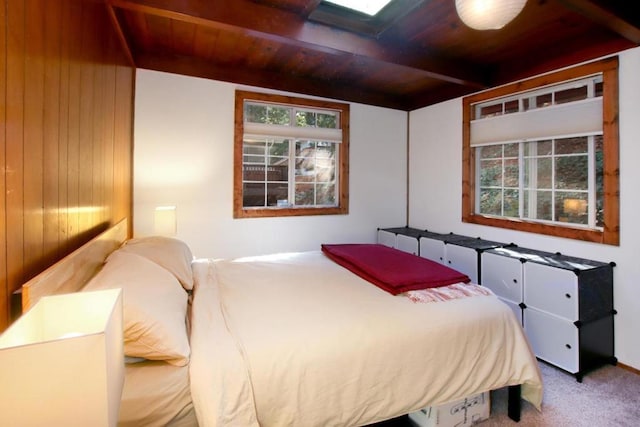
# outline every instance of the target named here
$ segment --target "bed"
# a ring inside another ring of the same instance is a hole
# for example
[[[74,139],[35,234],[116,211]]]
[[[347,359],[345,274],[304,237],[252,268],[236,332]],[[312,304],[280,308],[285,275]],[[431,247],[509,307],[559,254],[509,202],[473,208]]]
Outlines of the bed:
[[[388,419],[431,405],[439,405],[481,392],[510,386],[510,416],[518,420],[520,395],[540,410],[542,385],[537,362],[512,311],[491,294],[446,290],[459,284],[434,287],[444,297],[427,303],[420,290],[393,295],[331,259],[323,250],[269,255],[228,260],[192,259],[189,248],[180,240],[156,237],[126,240],[116,237],[104,252],[104,262],[83,278],[69,291],[124,287],[126,375],[119,424],[123,426],[165,425],[180,426],[360,426]],[[23,287],[24,309],[34,302],[34,288],[37,295],[60,292],[50,270]]]

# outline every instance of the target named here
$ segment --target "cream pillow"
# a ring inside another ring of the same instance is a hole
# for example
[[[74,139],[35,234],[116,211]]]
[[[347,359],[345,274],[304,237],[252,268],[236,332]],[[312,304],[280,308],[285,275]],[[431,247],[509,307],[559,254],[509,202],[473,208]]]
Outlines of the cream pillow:
[[[183,241],[173,238],[158,236],[152,236],[148,237],[138,238],[127,240],[118,250],[138,254],[156,263],[171,272],[179,281],[186,291],[193,289],[193,276],[191,264],[193,256],[189,247]]]
[[[84,291],[115,288],[122,288],[123,296],[124,336],[124,351],[126,356],[143,358],[151,360],[164,360],[176,366],[184,366],[189,362],[190,350],[186,327],[187,305],[187,294],[173,275],[152,261],[133,253],[115,251],[108,259],[100,272],[85,286]]]

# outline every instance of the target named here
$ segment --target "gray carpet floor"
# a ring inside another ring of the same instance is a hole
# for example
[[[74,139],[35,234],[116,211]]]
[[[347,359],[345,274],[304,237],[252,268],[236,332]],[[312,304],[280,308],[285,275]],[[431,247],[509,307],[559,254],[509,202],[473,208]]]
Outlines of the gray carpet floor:
[[[540,361],[540,366],[543,379],[544,393],[541,413],[527,402],[523,402],[521,421],[517,425],[523,427],[632,427],[640,426],[640,375],[615,366],[607,365],[585,375],[582,383],[578,383],[574,376]],[[515,426],[516,424],[507,417],[507,395],[506,390],[492,391],[491,418],[478,425],[489,427]]]
[[[640,427],[640,375],[615,366],[608,365],[586,374],[582,383],[578,383],[574,376],[543,362],[539,362],[543,379],[544,393],[541,413],[527,402],[523,401],[520,423],[516,423],[509,419],[507,413],[507,389],[502,389],[491,392],[491,414],[489,419],[479,423],[477,427]],[[374,425],[377,427],[413,427],[414,425],[406,416]]]

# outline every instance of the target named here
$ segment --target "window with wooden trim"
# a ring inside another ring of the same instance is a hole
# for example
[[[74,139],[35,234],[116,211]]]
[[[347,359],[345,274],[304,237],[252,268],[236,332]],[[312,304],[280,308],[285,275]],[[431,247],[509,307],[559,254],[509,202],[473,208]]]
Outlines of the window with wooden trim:
[[[618,59],[613,57],[476,94],[463,98],[463,172],[462,221],[466,222],[614,245],[619,245],[619,170],[618,125]]]
[[[341,214],[348,212],[349,104],[243,91],[236,91],[235,110],[234,181],[234,218]]]

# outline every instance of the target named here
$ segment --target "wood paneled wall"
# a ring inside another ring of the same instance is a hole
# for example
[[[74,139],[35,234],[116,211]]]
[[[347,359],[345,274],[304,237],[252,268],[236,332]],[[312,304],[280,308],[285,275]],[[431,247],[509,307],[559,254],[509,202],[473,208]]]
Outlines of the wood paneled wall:
[[[132,147],[133,105],[135,71],[113,25],[106,4],[93,0],[0,0],[0,163],[2,170],[0,179],[0,332],[8,327],[10,295],[24,282],[122,218],[131,216]]]

